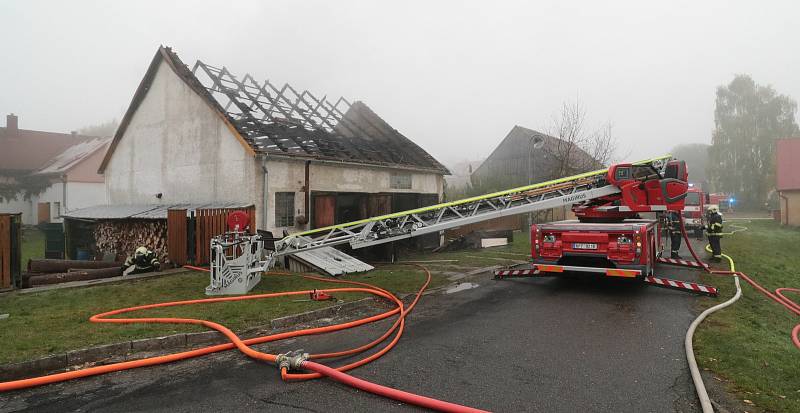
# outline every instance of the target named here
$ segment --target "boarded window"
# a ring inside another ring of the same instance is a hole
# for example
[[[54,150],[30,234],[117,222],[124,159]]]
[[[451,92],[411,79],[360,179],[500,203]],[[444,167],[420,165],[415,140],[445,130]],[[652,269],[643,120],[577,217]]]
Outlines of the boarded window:
[[[275,225],[279,227],[286,227],[294,225],[294,206],[295,192],[277,192],[275,195]]]
[[[390,189],[412,189],[412,175],[409,173],[405,173],[393,172],[390,176]]]

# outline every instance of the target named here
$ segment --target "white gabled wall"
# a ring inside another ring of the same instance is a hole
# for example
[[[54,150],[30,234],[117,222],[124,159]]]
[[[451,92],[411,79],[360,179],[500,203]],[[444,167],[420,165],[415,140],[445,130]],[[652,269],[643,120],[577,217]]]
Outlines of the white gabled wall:
[[[189,87],[174,73],[167,63],[162,61],[146,95],[131,119],[104,172],[109,204],[144,204],[167,203],[232,202],[253,203],[260,211],[261,187],[261,169],[253,156],[249,155],[218,115]],[[155,195],[159,193],[163,194],[160,200]]]
[[[70,211],[93,206],[106,204],[106,189],[104,183],[86,182],[66,182],[66,209]]]

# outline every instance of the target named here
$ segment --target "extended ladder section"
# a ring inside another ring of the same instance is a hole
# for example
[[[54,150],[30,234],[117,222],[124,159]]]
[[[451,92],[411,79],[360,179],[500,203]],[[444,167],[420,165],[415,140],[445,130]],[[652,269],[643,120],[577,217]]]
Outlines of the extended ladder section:
[[[296,254],[316,249],[349,243],[352,248],[360,248],[438,232],[443,230],[502,217],[544,210],[604,198],[615,196],[621,199],[626,197],[624,186],[618,185],[621,181],[609,178],[609,169],[604,169],[541,183],[437,205],[400,212],[293,234],[275,242],[275,251],[264,250],[261,235],[249,235],[235,230],[213,238],[210,245],[212,257],[210,283],[206,290],[207,295],[241,294],[246,293],[258,283],[262,272],[269,270],[279,257]],[[661,157],[637,162],[631,165],[648,166],[660,176],[671,156]],[[233,217],[235,222],[229,222],[229,227],[244,228],[247,224],[243,217]]]
[[[620,193],[620,189],[608,182],[607,175],[608,170],[604,169],[541,183],[447,203],[375,217],[359,221],[331,226],[290,235],[277,242],[274,257],[293,254],[312,249],[349,243],[352,248],[360,248],[432,233],[469,224],[512,215],[528,213],[572,204]],[[665,156],[633,163],[635,165],[651,165],[654,169],[661,170],[671,156]]]

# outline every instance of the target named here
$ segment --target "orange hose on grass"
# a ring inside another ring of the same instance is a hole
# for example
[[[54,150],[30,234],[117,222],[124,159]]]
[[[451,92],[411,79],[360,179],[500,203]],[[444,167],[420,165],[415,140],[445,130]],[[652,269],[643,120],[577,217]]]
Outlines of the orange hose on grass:
[[[117,315],[143,310],[179,306],[260,299],[311,294],[312,290],[294,291],[230,297],[221,297],[151,304],[114,310],[95,315],[90,318],[90,322],[127,324],[136,323],[188,324],[198,325],[218,331],[227,337],[231,342],[172,354],[93,367],[74,371],[0,383],[0,392],[44,385],[73,379],[172,362],[236,348],[252,358],[273,363],[277,355],[260,352],[252,349],[247,346],[294,337],[332,332],[352,328],[387,318],[396,314],[400,315],[394,325],[380,338],[366,345],[351,350],[312,356],[316,358],[337,357],[359,353],[379,344],[400,326],[398,333],[389,345],[379,352],[359,361],[337,368],[341,371],[349,370],[374,360],[386,353],[397,343],[402,332],[403,320],[408,313],[401,300],[389,292],[379,287],[353,281],[339,280],[310,276],[303,277],[318,281],[363,286],[356,288],[340,288],[320,290],[327,293],[357,292],[373,294],[393,302],[398,306],[394,309],[375,315],[357,320],[330,326],[312,328],[264,336],[243,340],[224,325],[206,320],[186,318],[157,317],[137,318],[107,318]],[[419,290],[413,303],[414,306],[430,282],[430,272],[423,267],[427,277],[426,281]],[[316,373],[309,375],[290,375],[289,379],[306,379],[320,376]],[[273,275],[289,275],[286,273],[277,273]]]
[[[353,349],[310,356],[317,359],[338,357],[360,353],[376,346],[396,331],[395,337],[383,348],[370,356],[341,367],[332,368],[308,361],[301,364],[315,373],[299,374],[288,373],[284,367],[280,372],[283,380],[302,380],[326,376],[360,389],[407,403],[448,412],[479,412],[480,410],[386,387],[347,375],[343,372],[371,362],[385,354],[395,346],[403,333],[405,316],[412,310],[431,281],[431,274],[425,267],[418,266],[425,271],[426,279],[410,306],[406,309],[403,302],[393,294],[382,288],[354,281],[336,280],[305,275],[307,279],[359,286],[353,287],[318,290],[327,293],[354,292],[372,294],[394,302],[397,307],[389,311],[357,320],[330,326],[311,328],[275,334],[244,340],[222,324],[206,320],[187,318],[161,317],[126,318],[107,318],[122,314],[149,309],[201,304],[249,300],[310,294],[314,290],[294,291],[263,294],[178,301],[137,306],[109,311],[89,317],[91,322],[124,324],[139,323],[183,324],[199,325],[223,333],[230,343],[160,356],[26,379],[0,383],[0,392],[26,388],[112,372],[162,364],[235,348],[251,358],[271,363],[276,363],[277,355],[254,350],[250,345],[268,342],[286,338],[344,330],[387,318],[395,314],[399,315],[394,324],[376,340]],[[285,272],[273,275],[287,275]]]
[[[800,305],[782,294],[784,291],[800,293],[800,289],[783,287],[775,290],[775,294],[770,292],[753,279],[741,271],[736,271],[714,270],[707,265],[703,268],[708,274],[723,275],[736,275],[742,278],[754,288],[764,295],[787,309],[797,315],[800,315]],[[704,263],[695,251],[690,242],[682,219],[681,220],[681,230],[683,237],[690,252],[694,259],[699,263]],[[800,324],[798,324],[791,330],[790,337],[792,342],[796,348],[800,349]],[[732,264],[734,262],[728,257]]]

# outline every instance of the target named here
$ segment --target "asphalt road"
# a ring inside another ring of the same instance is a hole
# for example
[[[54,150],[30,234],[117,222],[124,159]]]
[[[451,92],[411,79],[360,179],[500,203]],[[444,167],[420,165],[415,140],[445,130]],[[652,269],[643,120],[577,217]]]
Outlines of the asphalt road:
[[[696,298],[686,293],[611,280],[556,278],[494,280],[484,273],[471,280],[479,286],[449,294],[426,295],[409,319],[407,330],[397,347],[379,360],[356,370],[353,375],[385,385],[492,411],[604,412],[609,411],[653,412],[696,411],[694,390],[690,381],[683,352],[683,336],[693,317],[690,308]],[[282,383],[275,367],[251,360],[235,351],[174,364],[112,374],[1,395],[0,411],[62,412],[66,411],[163,412],[233,411],[269,410],[274,411],[414,411],[419,409],[351,389],[328,380],[298,383]],[[385,323],[351,331],[258,347],[276,352],[302,348],[312,353],[349,348],[369,341],[385,330]],[[694,281],[695,273],[673,267],[660,267],[660,276]]]

